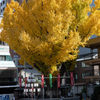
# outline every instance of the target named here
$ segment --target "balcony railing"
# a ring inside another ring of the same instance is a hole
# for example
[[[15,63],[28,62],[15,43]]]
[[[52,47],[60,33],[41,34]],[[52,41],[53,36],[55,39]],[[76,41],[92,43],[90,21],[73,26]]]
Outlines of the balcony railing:
[[[100,76],[100,70],[98,69],[94,69],[86,71],[85,72],[85,76]]]
[[[78,59],[79,59],[83,58],[84,60],[91,59],[98,59],[98,53],[96,52],[92,52],[94,53],[89,53],[82,55],[80,55]]]

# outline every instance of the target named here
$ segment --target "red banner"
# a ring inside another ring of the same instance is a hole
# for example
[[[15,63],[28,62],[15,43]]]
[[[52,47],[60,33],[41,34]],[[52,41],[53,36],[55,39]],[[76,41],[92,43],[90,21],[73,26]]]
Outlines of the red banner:
[[[26,90],[27,78],[27,77],[25,77],[25,88]]]
[[[60,88],[60,74],[58,74],[58,76],[57,87]]]
[[[21,77],[19,77],[19,82],[20,88],[22,86],[21,81]]]
[[[73,72],[70,72],[70,73],[71,85],[72,87],[74,85],[73,76]]]
[[[44,75],[42,75],[41,78],[41,87],[44,88]]]

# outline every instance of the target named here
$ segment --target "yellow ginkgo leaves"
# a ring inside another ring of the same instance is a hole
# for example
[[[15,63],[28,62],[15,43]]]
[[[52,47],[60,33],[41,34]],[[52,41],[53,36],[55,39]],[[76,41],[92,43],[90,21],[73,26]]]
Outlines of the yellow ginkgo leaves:
[[[95,1],[95,7],[90,7],[92,0],[28,0],[28,3],[24,0],[21,6],[17,2],[11,1],[11,3],[7,5],[6,9],[5,9],[3,18],[0,26],[2,30],[0,34],[1,40],[7,42],[13,50],[14,49],[21,57],[21,58],[33,66],[35,63],[35,67],[39,70],[44,73],[55,72],[57,69],[57,65],[67,61],[77,59],[78,49],[80,46],[84,46],[89,39],[91,35],[96,34],[96,35],[100,35],[100,11],[98,11],[98,2],[100,5],[100,1],[98,0]]]

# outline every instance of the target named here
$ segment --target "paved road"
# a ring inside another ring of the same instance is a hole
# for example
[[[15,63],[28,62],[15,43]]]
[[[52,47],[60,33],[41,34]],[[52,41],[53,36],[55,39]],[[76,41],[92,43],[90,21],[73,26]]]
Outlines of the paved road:
[[[36,99],[32,98],[34,99],[30,98],[23,98],[18,100],[43,100],[42,98],[40,99]],[[53,98],[49,99],[51,98],[48,99],[43,99],[45,100],[59,100],[61,99]]]
[[[43,99],[45,100],[81,100],[78,98],[73,98],[75,99],[71,98],[66,98],[62,99],[58,98],[47,98],[49,99]],[[40,99],[36,99],[32,98],[34,99],[30,98],[23,98],[18,100],[43,100],[42,98]]]

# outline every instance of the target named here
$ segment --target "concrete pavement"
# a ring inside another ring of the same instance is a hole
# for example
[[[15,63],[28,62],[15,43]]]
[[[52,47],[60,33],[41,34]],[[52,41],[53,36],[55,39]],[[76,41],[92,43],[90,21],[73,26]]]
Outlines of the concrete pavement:
[[[39,99],[31,98],[23,98],[18,100],[42,100],[44,99],[43,98]],[[57,100],[61,100],[58,98],[50,98],[46,99],[46,98],[43,100]]]
[[[65,98],[61,99],[63,98],[46,98],[43,100],[81,100],[80,99],[79,97],[71,98],[73,97],[69,97]],[[44,99],[43,98],[39,99],[31,98],[23,98],[18,100],[42,100]]]

